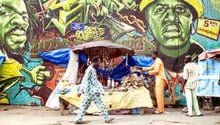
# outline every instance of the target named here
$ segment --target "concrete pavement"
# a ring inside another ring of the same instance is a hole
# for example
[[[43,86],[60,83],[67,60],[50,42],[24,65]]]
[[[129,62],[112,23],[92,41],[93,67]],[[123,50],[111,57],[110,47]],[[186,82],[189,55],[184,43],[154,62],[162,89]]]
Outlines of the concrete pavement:
[[[166,112],[163,114],[151,114],[151,113],[153,109],[146,109],[145,114],[143,115],[111,115],[116,119],[111,123],[108,124],[110,125],[220,125],[220,113],[215,113],[212,111],[207,111],[201,110],[204,115],[205,116],[199,117],[188,117],[183,113],[181,111],[182,108],[166,108]],[[73,125],[74,121],[75,115],[70,115],[66,114],[63,116],[60,115],[60,111],[52,110],[46,107],[34,106],[35,107],[30,106],[6,105],[0,105],[0,125]],[[88,121],[87,125],[107,125],[104,121],[101,116],[95,116],[85,115],[84,120]]]

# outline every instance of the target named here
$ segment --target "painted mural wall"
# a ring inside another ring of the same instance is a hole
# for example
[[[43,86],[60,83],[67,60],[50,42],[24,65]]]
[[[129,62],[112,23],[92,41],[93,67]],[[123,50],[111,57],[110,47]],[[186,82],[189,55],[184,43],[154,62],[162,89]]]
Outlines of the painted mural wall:
[[[164,62],[167,69],[171,73],[181,73],[183,66],[183,57],[188,54],[192,55],[196,61],[200,53],[206,50],[210,50],[220,48],[219,30],[220,24],[220,0],[132,0],[23,0],[0,0],[0,55],[5,58],[0,67],[0,104],[45,105],[46,101],[66,70],[66,67],[54,64],[39,57],[38,52],[45,52],[70,47],[90,41],[106,39],[125,45],[134,49],[137,55],[149,54],[153,50],[158,50],[159,55]]]

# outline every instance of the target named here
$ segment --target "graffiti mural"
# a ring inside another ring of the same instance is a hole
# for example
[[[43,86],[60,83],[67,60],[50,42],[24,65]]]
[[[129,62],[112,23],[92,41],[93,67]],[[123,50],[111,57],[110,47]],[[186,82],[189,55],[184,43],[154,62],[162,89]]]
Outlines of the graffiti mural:
[[[14,1],[2,0],[0,3],[0,15],[2,20],[0,22],[0,26],[2,30],[1,33],[1,55],[5,56],[5,59],[0,68],[0,77],[1,77],[0,81],[1,103],[9,104],[10,103],[16,103],[20,104],[32,102],[35,98],[27,91],[27,93],[19,94],[21,90],[27,90],[26,84],[30,85],[30,83],[34,83],[30,86],[39,86],[44,84],[44,79],[50,76],[50,72],[45,70],[45,66],[42,66],[40,60],[33,60],[29,58],[28,53],[28,37],[27,35],[29,23],[29,17],[27,11],[26,6],[24,2],[20,0]],[[33,63],[28,66],[24,63],[28,61],[28,63]],[[12,87],[18,88],[16,89]]]
[[[134,49],[137,55],[148,55],[153,50],[158,50],[160,57],[164,63],[167,70],[171,73],[182,73],[184,56],[188,54],[193,55],[194,60],[198,60],[198,54],[206,50],[210,50],[220,48],[219,32],[220,26],[220,4],[219,0],[1,0],[0,3],[0,43],[0,55],[6,57],[0,66],[0,104],[44,105],[50,94],[54,89],[64,73],[67,67],[55,64],[41,58],[37,52],[46,52],[63,48],[72,47],[76,45],[95,40],[100,40],[104,39],[119,43]]]

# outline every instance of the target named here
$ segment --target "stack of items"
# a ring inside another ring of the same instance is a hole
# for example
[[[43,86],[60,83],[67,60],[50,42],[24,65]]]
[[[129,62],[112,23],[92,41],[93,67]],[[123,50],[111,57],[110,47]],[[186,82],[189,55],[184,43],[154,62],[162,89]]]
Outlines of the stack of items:
[[[130,75],[124,77],[122,81],[121,80],[122,85],[119,90],[124,91],[126,91],[130,89],[135,89],[141,87],[141,86],[145,86],[144,76],[142,75],[138,72],[136,72],[129,74]]]

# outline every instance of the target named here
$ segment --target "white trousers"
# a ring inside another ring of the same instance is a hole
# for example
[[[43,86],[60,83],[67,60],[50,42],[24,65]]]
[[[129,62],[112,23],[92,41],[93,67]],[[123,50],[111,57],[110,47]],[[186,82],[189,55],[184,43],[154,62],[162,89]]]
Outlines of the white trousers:
[[[188,111],[188,115],[193,115],[193,110],[194,110],[196,115],[200,115],[201,113],[199,109],[197,98],[196,94],[195,93],[195,89],[186,89],[185,87],[185,94],[187,105]]]

